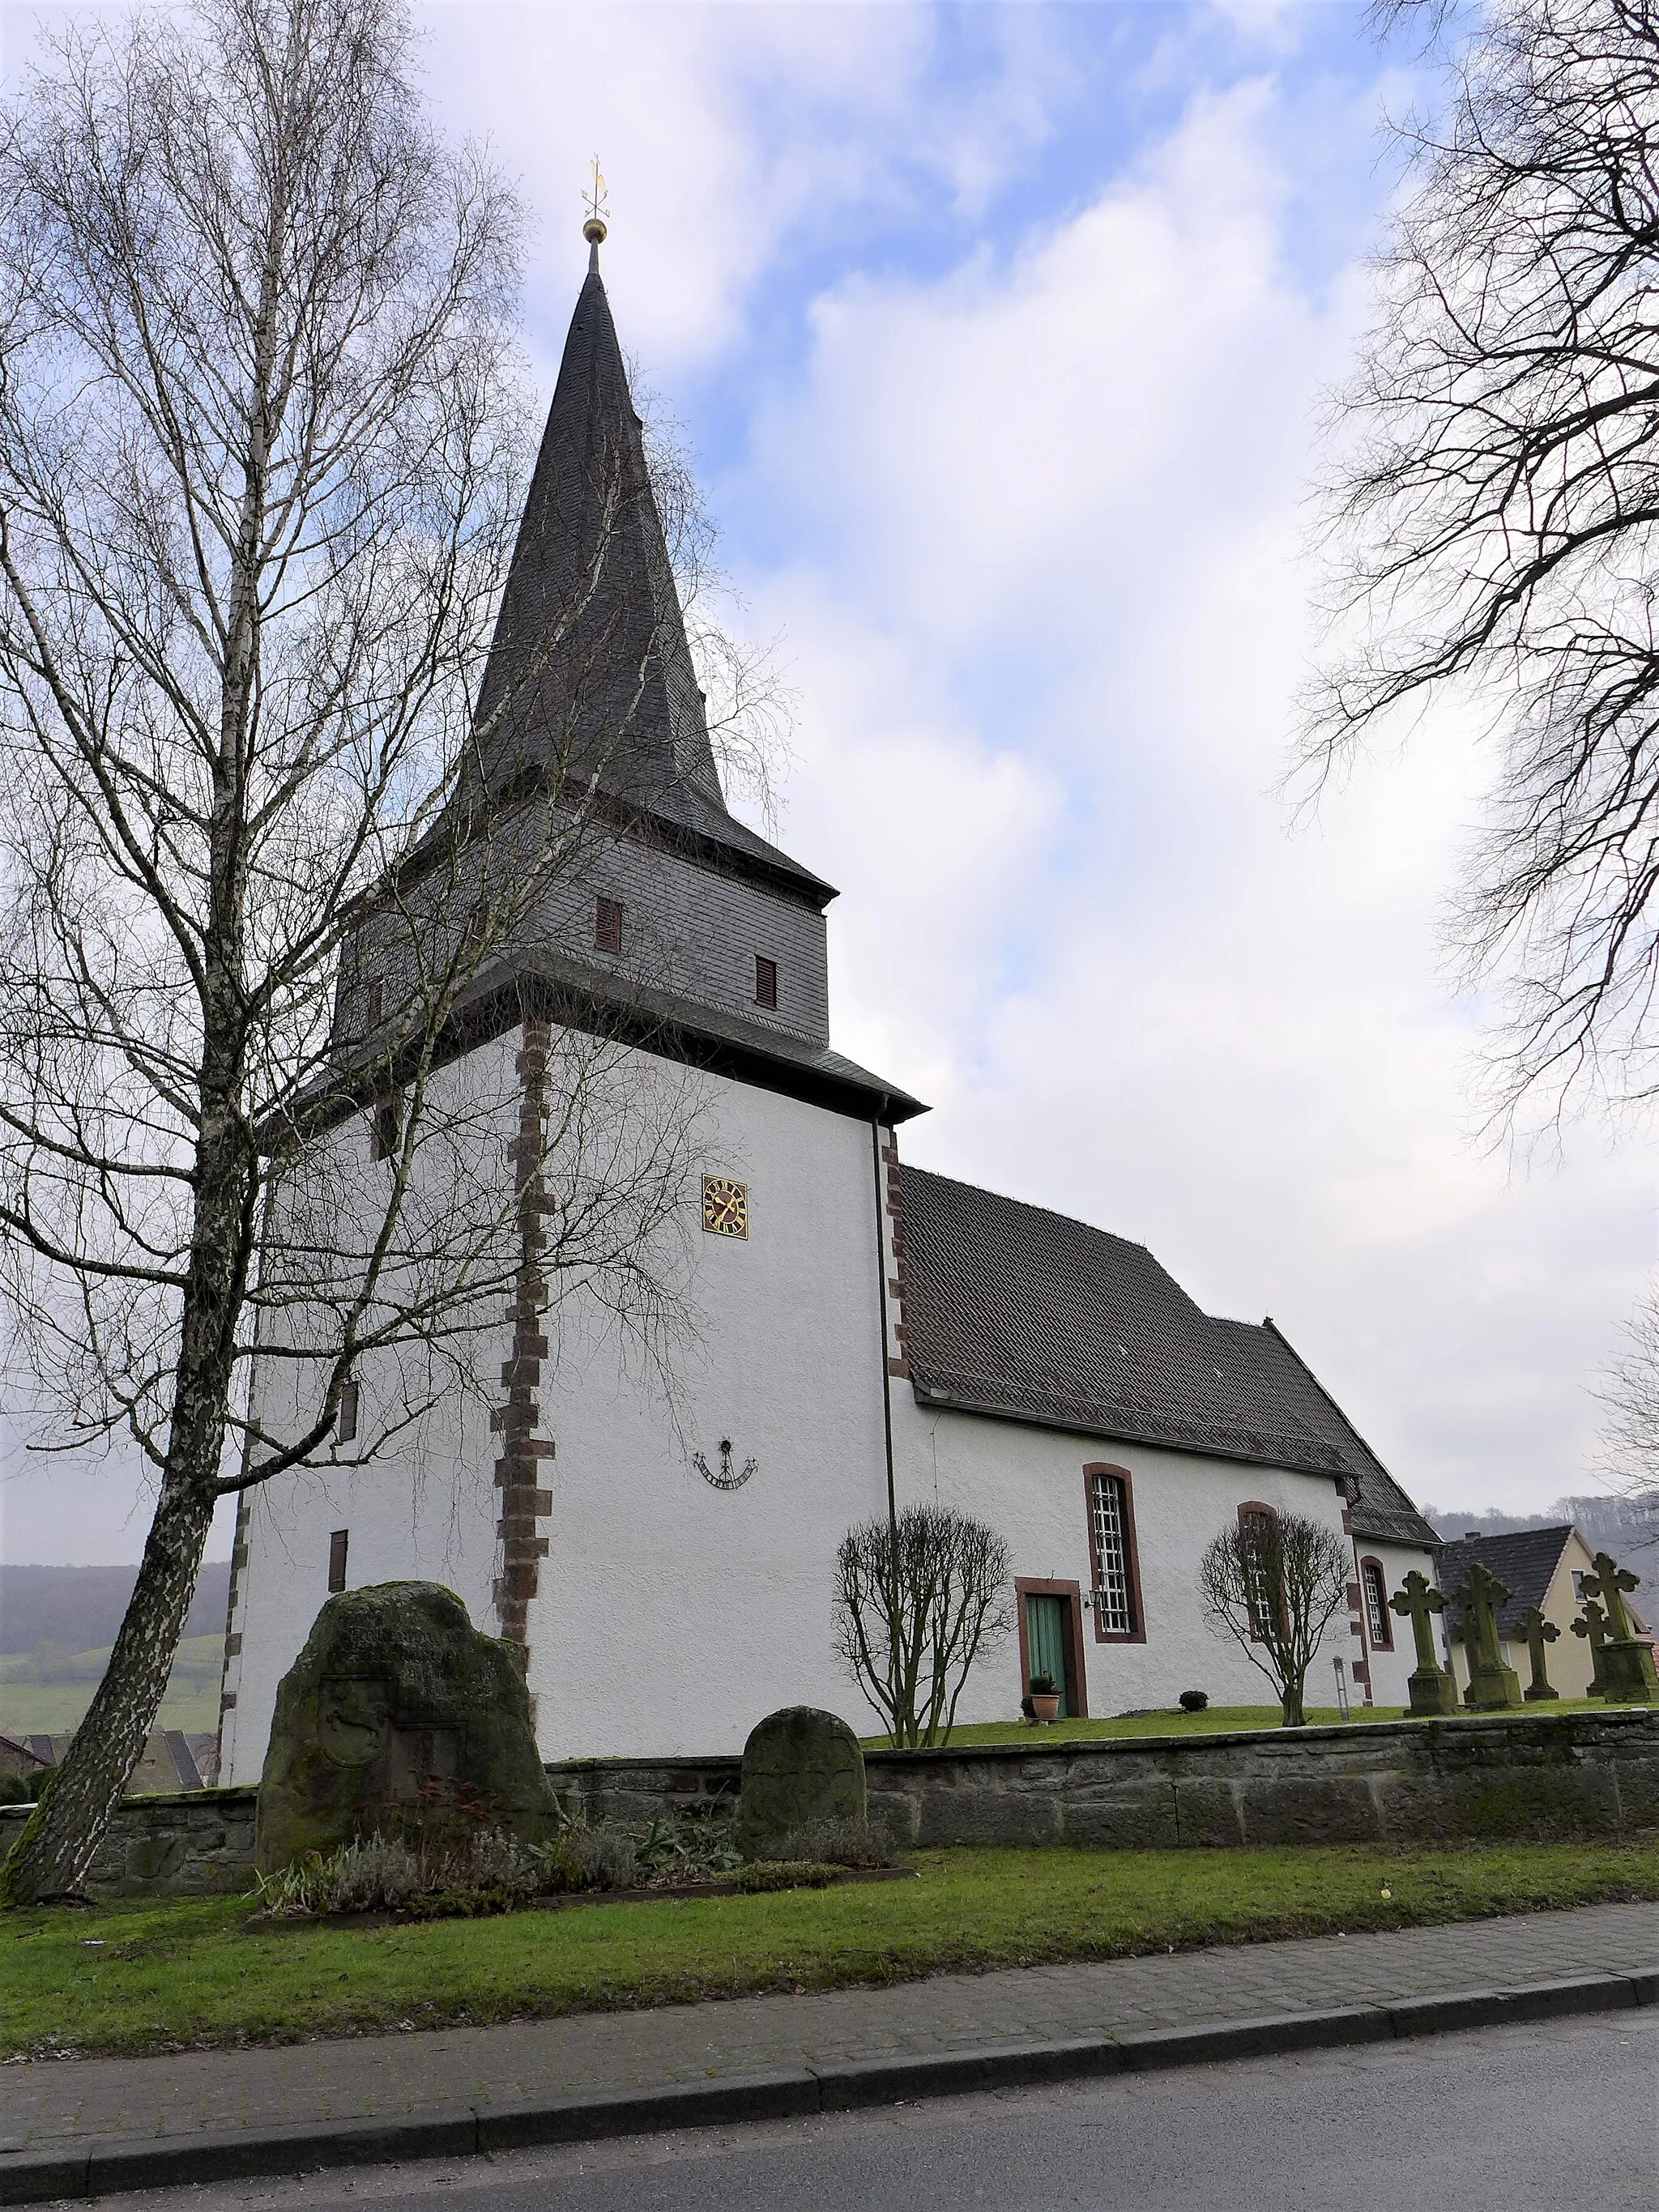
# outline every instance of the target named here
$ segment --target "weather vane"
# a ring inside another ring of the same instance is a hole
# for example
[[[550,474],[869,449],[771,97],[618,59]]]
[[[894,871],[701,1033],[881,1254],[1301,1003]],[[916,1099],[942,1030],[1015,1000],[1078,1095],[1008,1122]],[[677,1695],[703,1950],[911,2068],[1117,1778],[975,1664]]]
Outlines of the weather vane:
[[[609,213],[606,184],[597,154],[592,159],[591,185],[583,193],[584,204],[587,210],[587,217],[583,225],[583,236],[590,244],[590,270],[596,270],[598,266],[598,247],[608,234],[606,218]]]

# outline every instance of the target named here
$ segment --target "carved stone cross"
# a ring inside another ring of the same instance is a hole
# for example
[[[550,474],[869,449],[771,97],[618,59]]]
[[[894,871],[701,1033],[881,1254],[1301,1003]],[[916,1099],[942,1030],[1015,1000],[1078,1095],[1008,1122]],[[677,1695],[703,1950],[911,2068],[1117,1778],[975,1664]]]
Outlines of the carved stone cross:
[[[1589,1642],[1592,1662],[1592,1677],[1588,1693],[1592,1696],[1604,1695],[1607,1686],[1603,1653],[1607,1639],[1606,1616],[1601,1606],[1592,1599],[1587,1599],[1583,1605],[1581,1614],[1570,1624],[1571,1632]]]
[[[1544,1656],[1547,1645],[1559,1639],[1559,1631],[1535,1606],[1528,1609],[1522,1624],[1531,1663],[1531,1681],[1523,1696],[1529,1701],[1551,1700],[1558,1698],[1559,1692],[1548,1683]]]
[[[1639,1586],[1639,1577],[1620,1569],[1608,1553],[1595,1554],[1593,1574],[1582,1577],[1581,1588],[1588,1601],[1599,1599],[1605,1616],[1605,1634],[1600,1656],[1603,1694],[1611,1701],[1624,1703],[1659,1703],[1659,1682],[1650,1644],[1633,1634],[1623,1594]],[[1584,1611],[1588,1616],[1591,1605],[1587,1601]]]
[[[1581,1589],[1585,1596],[1599,1600],[1605,1614],[1607,1639],[1622,1642],[1630,1639],[1632,1632],[1623,1593],[1637,1589],[1640,1578],[1628,1571],[1620,1569],[1610,1555],[1603,1552],[1596,1553],[1594,1562],[1595,1573],[1582,1577]]]
[[[1456,1711],[1456,1692],[1454,1679],[1437,1663],[1431,1617],[1444,1611],[1445,1597],[1419,1570],[1413,1569],[1404,1577],[1402,1587],[1390,1598],[1390,1608],[1402,1618],[1411,1618],[1418,1665],[1408,1680],[1409,1713],[1421,1717]]]
[[[1437,1664],[1431,1621],[1432,1615],[1443,1612],[1445,1601],[1443,1592],[1431,1584],[1420,1570],[1413,1569],[1405,1576],[1402,1586],[1390,1599],[1390,1608],[1403,1619],[1409,1616],[1413,1626],[1418,1664],[1422,1668],[1435,1668]]]
[[[1479,1560],[1471,1563],[1454,1601],[1460,1608],[1462,1633],[1471,1679],[1463,1697],[1466,1705],[1480,1709],[1499,1709],[1520,1705],[1522,1701],[1517,1677],[1503,1660],[1497,1621],[1498,1607],[1512,1595],[1509,1589]]]

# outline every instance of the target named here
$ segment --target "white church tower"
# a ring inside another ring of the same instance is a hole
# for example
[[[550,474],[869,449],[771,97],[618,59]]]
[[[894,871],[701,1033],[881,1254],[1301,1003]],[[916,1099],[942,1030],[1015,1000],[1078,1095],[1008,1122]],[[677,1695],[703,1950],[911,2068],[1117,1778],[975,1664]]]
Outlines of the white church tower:
[[[531,1243],[488,1429],[465,1408],[451,1465],[385,1459],[276,1480],[249,1494],[237,1528],[223,1723],[226,1778],[258,1778],[276,1688],[331,1589],[411,1577],[441,1580],[462,1595],[476,1623],[522,1645],[540,1739],[547,1753],[701,1751],[738,1741],[760,1712],[793,1700],[857,1705],[830,1659],[830,1567],[845,1529],[888,1505],[884,1269],[878,1255],[892,1127],[919,1103],[835,1053],[830,1042],[824,912],[834,890],[732,817],[724,799],[594,239],[510,567],[477,712],[487,731],[463,782],[501,811],[520,791],[597,769],[608,834],[549,898],[544,940],[484,963],[467,1005],[469,1052],[511,1059],[517,1100],[498,1132],[504,1149],[534,1133],[553,1027],[591,1014],[612,1036],[635,1029],[638,1050],[698,1071],[700,1154],[687,1305],[698,1316],[672,1404],[638,1382],[601,1328],[567,1343],[544,1337]],[[343,1140],[369,1142],[360,1119]]]

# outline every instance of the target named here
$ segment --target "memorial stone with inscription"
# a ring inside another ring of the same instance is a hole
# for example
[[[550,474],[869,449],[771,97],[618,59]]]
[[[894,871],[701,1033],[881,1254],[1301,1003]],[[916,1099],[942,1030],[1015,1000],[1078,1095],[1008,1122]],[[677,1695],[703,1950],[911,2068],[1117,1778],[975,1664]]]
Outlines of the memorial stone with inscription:
[[[808,1706],[780,1710],[762,1721],[749,1735],[742,1759],[738,1841],[746,1857],[777,1856],[792,1833],[823,1820],[846,1820],[863,1824],[868,1814],[864,1756],[853,1730],[836,1715]]]
[[[261,1872],[275,1871],[313,1850],[328,1851],[377,1826],[391,1807],[414,1800],[424,1785],[467,1786],[494,1802],[498,1823],[532,1842],[552,1826],[555,1803],[535,1743],[521,1662],[514,1648],[473,1629],[462,1601],[437,1584],[409,1581],[374,1586],[331,1597],[319,1612],[306,1645],[280,1686],[258,1797],[255,1861]]]

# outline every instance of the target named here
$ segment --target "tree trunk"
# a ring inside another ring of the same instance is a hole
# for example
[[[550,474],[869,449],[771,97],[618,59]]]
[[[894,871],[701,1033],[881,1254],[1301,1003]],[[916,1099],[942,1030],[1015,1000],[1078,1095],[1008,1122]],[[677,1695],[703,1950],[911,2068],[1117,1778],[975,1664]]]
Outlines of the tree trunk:
[[[1285,1727],[1300,1727],[1305,1725],[1304,1681],[1299,1679],[1281,1687],[1282,1725]]]
[[[76,1893],[97,1853],[160,1708],[196,1584],[215,1510],[232,1376],[235,1325],[246,1285],[247,1168],[223,1135],[222,1116],[217,1144],[198,1148],[198,1192],[190,1279],[185,1290],[171,1435],[158,1502],[133,1590],[101,1682],[64,1760],[51,1776],[34,1812],[0,1869],[0,1910]]]
[[[53,1771],[22,1834],[0,1868],[0,1906],[27,1905],[77,1893],[101,1843],[160,1707],[192,1598],[216,1502],[211,1482],[190,1484],[169,1473],[164,1481],[136,1583],[101,1683],[62,1764]]]

